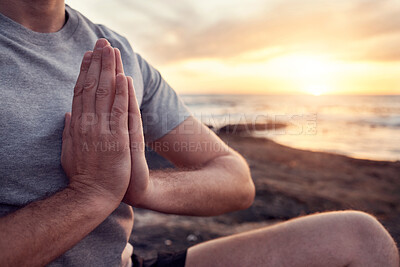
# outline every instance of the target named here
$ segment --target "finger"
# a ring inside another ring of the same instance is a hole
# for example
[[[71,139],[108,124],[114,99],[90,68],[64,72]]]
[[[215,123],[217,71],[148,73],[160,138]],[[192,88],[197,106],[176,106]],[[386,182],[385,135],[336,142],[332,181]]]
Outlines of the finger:
[[[80,71],[76,84],[74,88],[74,95],[72,105],[72,113],[71,126],[74,127],[76,120],[81,116],[82,110],[82,93],[84,84],[86,77],[87,72],[89,68],[92,54],[92,51],[89,51],[84,54],[80,69]]]
[[[110,123],[110,127],[111,133],[116,134],[128,133],[128,86],[126,78],[123,74],[118,74],[116,78],[116,91],[114,101],[111,112]]]
[[[115,94],[115,68],[116,62],[115,58],[114,49],[108,45],[102,49],[102,54],[101,71],[99,79],[99,83],[96,92],[96,104],[95,102],[96,109],[96,113],[99,117],[100,121],[105,127],[109,127],[108,123],[108,119],[104,119],[110,114]]]
[[[123,62],[122,61],[120,50],[118,48],[114,48],[116,60],[116,74],[124,74]]]
[[[65,121],[63,133],[62,138],[63,141],[70,137],[70,133],[71,119],[71,112],[70,114],[69,112],[65,114]]]
[[[134,89],[133,81],[132,77],[127,77],[128,84],[129,102],[129,113],[128,126],[130,138],[131,148],[134,150],[139,149],[139,151],[144,144],[143,130],[141,115]]]
[[[101,69],[102,49],[109,43],[104,39],[99,39],[96,43],[95,48],[92,55],[91,61],[86,77],[84,84],[82,96],[82,113],[90,113],[95,114],[95,97],[96,91],[99,81],[100,73]]]

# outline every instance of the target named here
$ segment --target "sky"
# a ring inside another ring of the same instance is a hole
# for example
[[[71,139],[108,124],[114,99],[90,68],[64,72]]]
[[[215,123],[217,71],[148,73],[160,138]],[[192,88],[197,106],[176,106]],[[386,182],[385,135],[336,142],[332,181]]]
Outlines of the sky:
[[[66,0],[67,4],[81,12],[95,23],[104,24],[127,38],[130,42],[134,50],[159,70],[164,78],[179,93],[208,94],[212,93],[231,94],[400,94],[400,2],[392,0],[292,0],[205,0],[201,1],[187,0],[117,0],[107,1],[85,0]]]

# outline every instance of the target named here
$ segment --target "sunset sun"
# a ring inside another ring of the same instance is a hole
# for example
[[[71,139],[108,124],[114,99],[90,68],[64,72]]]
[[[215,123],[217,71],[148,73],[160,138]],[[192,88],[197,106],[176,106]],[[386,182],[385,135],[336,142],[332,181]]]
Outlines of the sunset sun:
[[[312,84],[310,85],[305,87],[304,91],[309,94],[316,96],[319,96],[324,94],[328,92],[328,87],[327,85],[319,84]]]
[[[284,77],[291,85],[294,91],[298,93],[304,93],[314,95],[320,95],[332,92],[335,84],[335,82],[339,67],[337,62],[329,58],[328,56],[319,54],[291,54],[279,57],[271,61],[275,72],[273,73],[277,76]]]

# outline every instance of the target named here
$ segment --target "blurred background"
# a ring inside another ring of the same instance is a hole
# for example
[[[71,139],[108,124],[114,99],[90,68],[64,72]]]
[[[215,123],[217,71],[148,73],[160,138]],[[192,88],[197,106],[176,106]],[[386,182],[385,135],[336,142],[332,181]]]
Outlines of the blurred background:
[[[303,116],[317,114],[317,130],[312,134],[305,134],[300,129],[284,132],[266,131],[257,135],[265,135],[281,143],[300,148],[341,153],[355,157],[384,160],[400,160],[400,96],[400,54],[398,47],[400,39],[400,3],[393,1],[354,0],[350,1],[276,0],[267,1],[257,0],[242,1],[236,0],[203,1],[183,0],[164,0],[142,1],[136,0],[88,1],[68,0],[67,4],[80,11],[94,22],[106,25],[127,38],[134,49],[156,67],[170,84],[183,98],[192,111],[205,122],[218,127],[222,123],[255,120],[257,115],[266,116],[273,120],[285,119],[290,121],[293,115]]]
[[[220,134],[221,138],[245,156],[250,165],[257,188],[256,202],[249,210],[212,218],[167,217],[163,215],[139,210],[132,241],[137,249],[146,255],[155,249],[172,250],[180,249],[211,238],[259,227],[305,214],[321,211],[353,208],[368,211],[378,217],[396,239],[400,241],[400,52],[400,3],[396,1],[351,0],[347,1],[316,0],[250,0],[246,1],[232,0],[205,1],[183,0],[161,0],[143,1],[137,0],[87,1],[67,0],[68,4],[96,23],[104,24],[127,38],[135,51],[139,53],[158,69],[166,80],[182,97],[194,114],[206,124]],[[161,168],[169,165],[153,154],[149,164]]]

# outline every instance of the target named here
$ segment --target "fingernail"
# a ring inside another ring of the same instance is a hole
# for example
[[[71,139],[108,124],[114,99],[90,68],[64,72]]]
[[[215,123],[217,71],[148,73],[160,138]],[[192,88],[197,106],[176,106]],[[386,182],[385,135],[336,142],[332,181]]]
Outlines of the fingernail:
[[[92,51],[89,51],[85,53],[84,56],[84,61],[89,61],[91,57],[92,53]]]
[[[103,48],[103,55],[108,56],[111,54],[112,50],[113,49],[109,46],[107,46]]]
[[[116,79],[119,84],[122,80],[123,82],[124,76],[124,75],[120,73],[118,75],[117,73]]]
[[[98,39],[100,40],[97,40],[95,47],[96,50],[102,49],[104,45],[103,44],[104,40],[102,39]]]

